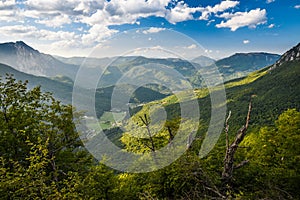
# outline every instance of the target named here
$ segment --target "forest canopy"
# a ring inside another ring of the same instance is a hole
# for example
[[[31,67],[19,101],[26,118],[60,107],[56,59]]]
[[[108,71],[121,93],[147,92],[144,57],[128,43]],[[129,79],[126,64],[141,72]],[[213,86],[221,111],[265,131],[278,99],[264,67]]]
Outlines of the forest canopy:
[[[232,198],[253,199],[261,198],[278,199],[295,199],[300,198],[300,146],[300,111],[291,108],[281,113],[274,123],[266,126],[251,126],[235,157],[235,161],[249,160],[248,164],[234,171],[232,186],[229,194],[224,193],[224,186],[221,180],[225,150],[225,145],[224,135],[211,153],[205,159],[200,159],[197,153],[201,144],[201,139],[194,142],[185,154],[169,166],[154,172],[141,174],[132,174],[115,171],[95,161],[85,149],[74,126],[73,120],[79,119],[81,115],[73,116],[72,106],[62,104],[53,98],[51,94],[42,92],[40,86],[28,90],[26,82],[17,81],[12,75],[8,75],[0,81],[0,189],[1,199],[213,199]],[[128,148],[139,146],[139,141],[130,140],[132,146],[128,146],[129,138],[125,135],[123,139]],[[230,131],[232,140],[235,130],[234,126]]]

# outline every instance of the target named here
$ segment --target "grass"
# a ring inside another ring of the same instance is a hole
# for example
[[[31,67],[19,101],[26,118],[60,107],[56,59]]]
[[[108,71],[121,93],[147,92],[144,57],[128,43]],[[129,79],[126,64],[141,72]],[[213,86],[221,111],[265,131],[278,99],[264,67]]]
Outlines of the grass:
[[[269,71],[265,70],[262,70],[264,71],[258,71],[250,73],[249,75],[244,78],[238,80],[225,83],[225,87],[227,88],[231,88],[234,87],[248,84],[253,82],[259,78],[263,76]]]

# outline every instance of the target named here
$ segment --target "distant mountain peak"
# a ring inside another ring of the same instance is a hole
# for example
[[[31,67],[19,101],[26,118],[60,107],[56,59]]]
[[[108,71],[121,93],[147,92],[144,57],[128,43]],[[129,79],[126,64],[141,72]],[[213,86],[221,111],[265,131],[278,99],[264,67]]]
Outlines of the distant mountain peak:
[[[211,65],[215,63],[215,60],[211,58],[206,56],[201,55],[191,60],[192,62],[200,64],[202,66],[207,66]]]
[[[286,52],[277,60],[275,64],[271,66],[268,70],[271,71],[284,64],[284,63],[296,61],[300,61],[300,43],[298,43],[298,44]]]
[[[61,75],[68,76],[74,78],[77,71],[78,66],[75,66],[63,63],[50,55],[45,54],[41,53],[28,45],[22,41],[15,41],[17,42],[0,43],[0,63],[2,63],[12,67],[17,70],[26,73],[38,76],[52,76]]]
[[[13,42],[1,43],[0,45],[0,49],[1,53],[9,54],[9,55],[13,53],[13,52],[20,51],[20,50],[23,51],[31,51],[38,52],[38,51],[34,49],[25,43],[26,42],[20,41],[15,41],[17,42]]]
[[[20,41],[16,41],[15,46],[16,47],[23,48],[29,50],[38,51],[34,49],[25,43],[26,42]]]
[[[279,66],[283,64],[284,62],[295,61],[300,61],[300,43],[297,43],[299,44],[295,46],[282,55],[278,61],[277,61],[275,65],[278,66],[279,64]]]

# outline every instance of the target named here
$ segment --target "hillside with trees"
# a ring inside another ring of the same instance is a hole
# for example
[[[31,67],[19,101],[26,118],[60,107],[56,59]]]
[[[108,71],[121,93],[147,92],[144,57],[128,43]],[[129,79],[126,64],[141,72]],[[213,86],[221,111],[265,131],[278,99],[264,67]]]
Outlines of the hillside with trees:
[[[147,173],[129,173],[113,170],[95,160],[85,147],[80,139],[80,132],[76,131],[74,122],[83,118],[82,112],[75,112],[72,106],[63,104],[48,93],[42,92],[40,87],[28,88],[28,83],[16,80],[13,75],[5,75],[0,81],[0,199],[300,199],[300,103],[300,77],[299,44],[279,59],[276,64],[250,74],[246,77],[230,81],[225,83],[227,99],[227,117],[222,134],[212,151],[203,158],[199,158],[199,151],[204,140],[209,121],[211,105],[209,92],[204,88],[195,90],[200,107],[201,116],[197,133],[193,142],[188,145],[184,154],[173,163],[161,169]],[[179,101],[172,95],[154,102],[150,102],[133,111],[127,128],[134,123],[141,127],[141,132],[137,132],[133,129],[120,134],[114,140],[120,143],[126,151],[144,155],[148,152],[154,152],[166,145],[172,146],[172,139],[176,135],[181,117],[178,111]],[[159,127],[150,126],[152,113],[158,110],[148,108],[155,103],[162,103],[169,117],[167,122]],[[188,132],[195,125],[185,120],[181,125]],[[131,134],[146,134],[150,131],[154,134],[147,138],[138,139]],[[109,134],[114,134],[113,128]]]

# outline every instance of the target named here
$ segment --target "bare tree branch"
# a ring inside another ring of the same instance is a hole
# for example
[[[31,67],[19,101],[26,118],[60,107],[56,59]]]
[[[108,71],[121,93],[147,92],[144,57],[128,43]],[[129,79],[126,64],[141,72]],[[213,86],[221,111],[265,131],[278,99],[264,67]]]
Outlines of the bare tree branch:
[[[149,124],[150,126],[150,123],[147,118],[147,116],[148,115],[144,114],[144,120],[143,117],[139,116],[139,117],[143,123],[146,127],[148,135],[150,140],[151,146],[145,145],[146,146],[153,152],[155,152],[155,147],[152,135],[150,129]]]
[[[245,160],[243,161],[235,166],[234,165],[234,169],[238,169],[242,167],[248,163],[249,161],[250,160]]]
[[[250,161],[244,161],[239,164],[235,166],[234,165],[234,156],[239,146],[239,145],[243,140],[246,134],[249,124],[251,111],[252,109],[252,103],[250,99],[246,121],[244,125],[239,129],[233,142],[229,145],[229,139],[228,134],[229,128],[228,121],[231,115],[230,111],[229,114],[226,120],[225,124],[226,144],[226,152],[224,160],[224,166],[221,179],[223,183],[229,187],[227,191],[231,189],[230,187],[232,179],[233,174],[233,170],[241,167],[248,163]]]

